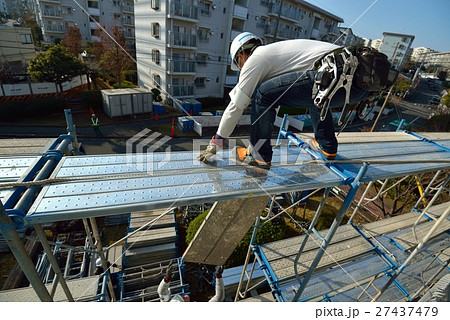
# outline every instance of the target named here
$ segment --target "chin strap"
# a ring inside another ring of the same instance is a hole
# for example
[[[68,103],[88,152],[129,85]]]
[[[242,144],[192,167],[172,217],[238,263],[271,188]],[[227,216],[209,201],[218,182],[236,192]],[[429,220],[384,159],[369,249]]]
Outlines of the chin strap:
[[[339,89],[344,88],[346,92],[344,107],[338,121],[338,125],[341,125],[347,111],[350,97],[350,92],[354,74],[358,65],[358,59],[347,48],[343,48],[343,52],[336,54],[333,52],[328,54],[321,60],[322,64],[318,70],[315,78],[312,92],[312,96],[315,106],[321,109],[320,118],[322,122],[325,119],[332,99],[333,97]],[[342,71],[338,77],[339,70],[336,60],[342,60]]]

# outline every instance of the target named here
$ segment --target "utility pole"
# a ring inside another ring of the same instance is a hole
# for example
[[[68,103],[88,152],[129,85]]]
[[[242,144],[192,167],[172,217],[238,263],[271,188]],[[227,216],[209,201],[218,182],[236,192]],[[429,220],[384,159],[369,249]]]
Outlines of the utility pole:
[[[283,0],[280,0],[280,4],[279,6],[277,15],[277,19],[276,23],[273,37],[272,42],[275,42],[280,20],[281,12],[283,4]]]

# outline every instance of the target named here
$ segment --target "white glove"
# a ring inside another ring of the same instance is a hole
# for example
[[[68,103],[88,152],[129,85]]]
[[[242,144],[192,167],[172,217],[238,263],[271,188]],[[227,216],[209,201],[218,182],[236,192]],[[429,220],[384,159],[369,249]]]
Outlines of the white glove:
[[[206,149],[202,152],[200,154],[197,158],[200,161],[207,163],[208,160],[212,157],[217,154],[217,153],[223,146],[223,138],[222,138],[216,134],[217,135],[214,135],[210,141],[210,143]]]

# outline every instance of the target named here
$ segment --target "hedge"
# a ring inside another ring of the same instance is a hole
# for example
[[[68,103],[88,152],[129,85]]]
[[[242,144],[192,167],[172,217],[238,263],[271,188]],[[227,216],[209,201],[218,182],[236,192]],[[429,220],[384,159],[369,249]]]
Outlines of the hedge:
[[[42,98],[32,98],[24,101],[18,100],[7,100],[0,103],[0,117],[2,121],[15,120],[22,118],[28,118],[62,112],[66,108],[67,104],[63,99],[59,99],[54,97],[44,97]]]

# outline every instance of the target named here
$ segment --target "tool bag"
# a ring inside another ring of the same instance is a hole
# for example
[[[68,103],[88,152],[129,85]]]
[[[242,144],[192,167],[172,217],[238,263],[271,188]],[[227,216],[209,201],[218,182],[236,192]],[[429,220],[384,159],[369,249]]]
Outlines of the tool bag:
[[[362,47],[358,48],[355,48],[355,55],[357,56],[359,64],[355,72],[353,83],[358,88],[370,91],[380,91],[385,89],[389,85],[396,81],[392,79],[392,73],[390,78],[389,76],[391,63],[388,60],[386,55],[377,51],[377,50],[367,47]]]

